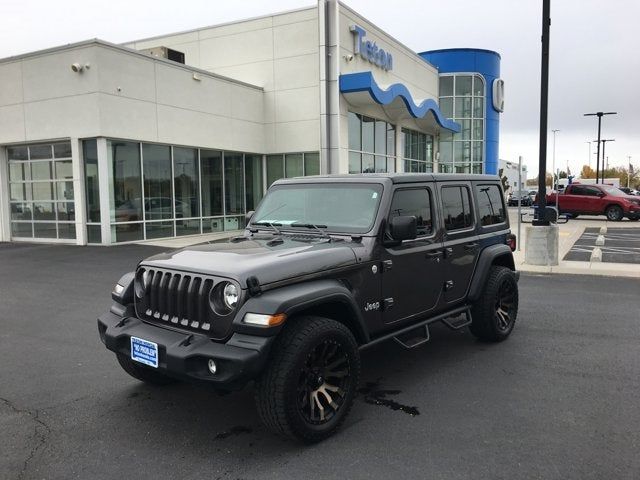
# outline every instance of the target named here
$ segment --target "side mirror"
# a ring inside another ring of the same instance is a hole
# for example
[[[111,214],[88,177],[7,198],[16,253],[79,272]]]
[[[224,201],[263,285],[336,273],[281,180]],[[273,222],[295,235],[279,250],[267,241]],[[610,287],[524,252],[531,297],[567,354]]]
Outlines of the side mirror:
[[[398,216],[391,219],[389,224],[390,234],[394,241],[401,241],[415,239],[417,236],[417,225],[415,216]]]
[[[604,197],[605,195],[605,193],[601,191],[596,195],[599,197]]]

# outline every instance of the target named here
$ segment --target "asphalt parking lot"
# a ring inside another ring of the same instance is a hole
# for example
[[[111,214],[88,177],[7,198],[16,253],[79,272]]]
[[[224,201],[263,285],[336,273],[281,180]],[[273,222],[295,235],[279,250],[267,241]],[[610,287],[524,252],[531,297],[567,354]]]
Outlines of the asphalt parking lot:
[[[303,446],[274,438],[259,425],[250,389],[224,396],[184,384],[154,389],[138,383],[120,370],[113,355],[99,342],[95,318],[110,306],[109,292],[120,274],[133,268],[138,259],[160,250],[154,247],[124,246],[111,248],[16,244],[0,244],[0,479],[101,479],[124,478],[237,479],[330,478],[529,479],[639,479],[640,473],[640,280],[583,276],[522,275],[520,282],[520,309],[517,326],[509,341],[495,345],[476,342],[470,334],[435,327],[429,344],[409,352],[390,342],[363,352],[362,392],[343,428],[336,436],[318,445]]]
[[[602,251],[602,262],[640,264],[640,229],[636,228],[629,228],[620,227],[616,228],[608,228],[607,233],[603,235],[606,243],[600,247]],[[565,255],[564,260],[581,261],[589,261],[592,251],[596,245],[596,240],[600,234],[600,229],[596,227],[587,227],[582,235],[571,248],[569,252]]]

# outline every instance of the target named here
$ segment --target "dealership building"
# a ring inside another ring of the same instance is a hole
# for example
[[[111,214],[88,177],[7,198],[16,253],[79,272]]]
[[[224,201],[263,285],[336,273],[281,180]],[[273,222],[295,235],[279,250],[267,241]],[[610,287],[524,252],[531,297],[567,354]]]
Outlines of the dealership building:
[[[320,0],[312,7],[116,45],[97,39],[0,59],[0,241],[33,241],[103,245],[241,229],[247,211],[253,210],[271,183],[278,178],[337,173],[410,172],[497,173],[499,117],[503,107],[503,81],[499,78],[500,56],[492,51],[464,48],[414,52],[344,4],[331,0]]]

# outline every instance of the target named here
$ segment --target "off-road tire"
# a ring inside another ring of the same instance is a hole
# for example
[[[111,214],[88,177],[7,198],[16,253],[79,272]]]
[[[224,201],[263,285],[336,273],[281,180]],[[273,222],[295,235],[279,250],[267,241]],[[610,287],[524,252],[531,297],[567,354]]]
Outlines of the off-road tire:
[[[278,435],[308,443],[318,442],[332,435],[341,425],[352,406],[357,389],[360,372],[360,359],[357,342],[349,329],[344,325],[334,320],[320,317],[291,318],[273,345],[267,367],[256,383],[255,394],[256,406],[261,419],[265,426]],[[322,424],[315,424],[305,418],[299,397],[299,384],[312,353],[320,346],[328,342],[339,345],[343,352],[349,373],[344,378],[349,380],[344,396],[340,397],[341,403],[331,418]]]
[[[123,354],[118,353],[116,354],[118,362],[125,372],[136,379],[149,384],[156,385],[169,385],[178,381],[148,367],[138,364]]]
[[[616,205],[612,205],[608,207],[607,208],[605,212],[607,219],[611,221],[621,221],[623,218],[624,214],[623,210],[620,206]]]
[[[469,329],[480,340],[492,342],[499,342],[507,339],[514,327],[518,309],[518,286],[515,274],[510,268],[499,266],[492,266],[489,273],[483,292],[472,308],[472,322]],[[509,320],[506,329],[498,314],[498,304],[501,304],[501,298],[506,290],[511,292],[512,297],[508,308]]]

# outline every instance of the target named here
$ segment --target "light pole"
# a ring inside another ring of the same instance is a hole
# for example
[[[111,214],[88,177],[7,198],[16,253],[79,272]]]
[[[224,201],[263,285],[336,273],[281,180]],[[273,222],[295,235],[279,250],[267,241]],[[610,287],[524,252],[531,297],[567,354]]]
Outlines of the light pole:
[[[546,164],[548,117],[548,97],[549,63],[550,35],[550,0],[543,0],[542,18],[541,79],[540,107],[539,148],[538,200],[538,205],[536,217],[533,222],[533,225],[540,226],[549,226],[550,222],[547,218],[546,209]]]
[[[627,184],[627,188],[631,187],[630,186],[630,178],[632,174],[631,156],[630,155],[626,158],[628,158],[628,171]]]
[[[593,113],[588,113],[583,116],[598,116],[598,136],[597,143],[598,141],[597,150],[597,155],[596,176],[596,185],[598,182],[599,169],[600,161],[600,148],[601,126],[601,122],[602,116],[607,115],[614,115],[618,112],[597,112]]]
[[[611,142],[616,140],[614,139],[603,139],[602,141],[601,139],[602,145],[602,182],[600,183],[604,183],[605,173],[605,150],[606,142]],[[608,158],[606,168],[608,169]]]
[[[559,129],[552,129],[553,137],[553,147],[552,168],[553,176],[557,175],[555,174],[556,170],[555,166],[556,148],[556,133],[560,131]],[[557,192],[557,183],[559,179],[558,178],[554,178],[554,180],[551,188]]]

